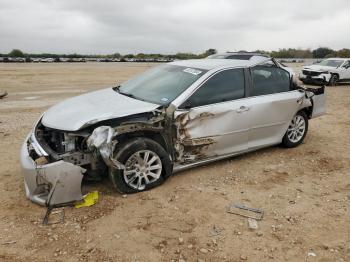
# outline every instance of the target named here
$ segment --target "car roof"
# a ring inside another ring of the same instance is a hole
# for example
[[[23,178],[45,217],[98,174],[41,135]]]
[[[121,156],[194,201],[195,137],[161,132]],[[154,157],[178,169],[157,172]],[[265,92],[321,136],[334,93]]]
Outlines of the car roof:
[[[219,53],[211,55],[206,58],[211,59],[219,59],[217,58],[226,59],[232,59],[245,60],[249,60],[254,59],[258,56],[259,57],[269,57],[268,55],[260,53],[252,52],[245,52],[242,51],[238,52],[231,52]]]
[[[324,60],[341,60],[345,61],[346,60],[350,60],[350,58],[345,58],[336,57],[332,58],[328,58]]]
[[[249,67],[257,64],[261,62],[269,60],[269,58],[265,57],[260,57],[257,59],[248,60],[232,59],[200,59],[182,60],[174,61],[169,64],[187,67],[191,67],[201,69],[209,70],[217,68],[241,67]]]

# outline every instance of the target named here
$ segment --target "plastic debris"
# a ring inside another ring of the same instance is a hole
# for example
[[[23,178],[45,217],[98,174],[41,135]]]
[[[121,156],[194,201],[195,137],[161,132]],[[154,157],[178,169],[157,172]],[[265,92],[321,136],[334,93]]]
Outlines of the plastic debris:
[[[258,229],[258,224],[256,220],[252,218],[248,218],[247,220],[249,229],[252,230],[254,230]]]
[[[226,212],[233,214],[239,215],[244,217],[251,218],[256,220],[260,220],[263,218],[264,212],[263,210],[257,208],[253,208],[247,207],[241,204],[230,204],[227,208]]]
[[[8,95],[7,91],[0,91],[0,99],[4,98]]]
[[[75,205],[76,208],[87,207],[91,206],[97,203],[99,196],[98,191],[93,191],[83,196],[83,201],[80,202],[76,204]]]
[[[8,245],[17,243],[17,241],[15,240],[13,241],[8,241],[1,244],[3,245]]]

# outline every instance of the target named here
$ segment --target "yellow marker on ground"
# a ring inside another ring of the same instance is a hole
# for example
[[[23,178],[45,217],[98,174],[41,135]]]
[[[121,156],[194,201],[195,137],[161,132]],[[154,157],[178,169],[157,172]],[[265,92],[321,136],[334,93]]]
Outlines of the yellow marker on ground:
[[[82,201],[76,204],[75,205],[76,208],[87,207],[94,205],[96,203],[97,203],[99,195],[98,196],[98,191],[94,191],[89,193],[84,196]]]

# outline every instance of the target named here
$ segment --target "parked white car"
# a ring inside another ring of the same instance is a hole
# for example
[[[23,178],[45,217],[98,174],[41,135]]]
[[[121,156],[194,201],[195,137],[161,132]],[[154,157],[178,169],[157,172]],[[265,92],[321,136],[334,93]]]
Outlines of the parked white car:
[[[290,73],[268,56],[253,60],[223,59],[210,59],[178,61],[158,66],[116,87],[105,89],[68,99],[54,106],[44,113],[24,143],[21,150],[21,163],[25,180],[25,189],[27,197],[38,204],[52,206],[82,200],[81,183],[83,178],[99,178],[107,174],[112,184],[119,192],[132,193],[150,189],[161,184],[168,177],[177,171],[273,145],[281,144],[287,147],[295,147],[302,143],[307,133],[309,119],[322,115],[325,111],[325,100],[324,87],[307,90],[295,85]]]
[[[299,78],[303,83],[308,84],[328,84],[326,85],[334,86],[342,82],[350,82],[350,59],[340,58],[331,58],[323,60],[319,63],[303,67],[301,72]]]

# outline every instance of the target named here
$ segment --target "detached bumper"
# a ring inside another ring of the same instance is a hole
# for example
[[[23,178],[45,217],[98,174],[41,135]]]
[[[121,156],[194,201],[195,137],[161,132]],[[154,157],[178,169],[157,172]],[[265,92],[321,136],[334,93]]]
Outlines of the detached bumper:
[[[22,145],[20,159],[24,180],[26,196],[32,201],[40,205],[46,206],[50,205],[51,206],[74,202],[82,200],[81,185],[83,174],[85,170],[79,166],[63,161],[59,161],[42,165],[38,165],[31,156],[33,154],[40,157],[48,155],[36,140],[33,134],[26,139],[26,141]]]
[[[329,82],[330,78],[331,78],[331,74],[321,74],[317,76],[313,76],[305,75],[302,73],[300,73],[299,76],[299,80],[304,81],[302,82],[313,84],[313,83],[317,84],[321,84],[322,85]]]

